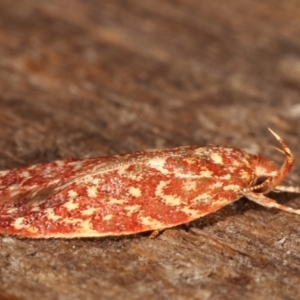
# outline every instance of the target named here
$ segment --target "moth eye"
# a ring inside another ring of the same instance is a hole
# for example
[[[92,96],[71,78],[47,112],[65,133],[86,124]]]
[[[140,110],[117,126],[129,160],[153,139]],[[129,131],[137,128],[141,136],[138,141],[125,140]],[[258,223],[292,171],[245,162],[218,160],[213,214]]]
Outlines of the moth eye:
[[[265,181],[270,177],[266,176],[261,175],[263,176],[258,176],[255,180],[254,185],[259,185],[265,182]]]
[[[270,176],[265,176],[261,175],[263,176],[259,176],[255,179],[254,184],[254,186],[256,186],[264,183],[269,177]],[[259,193],[263,193],[268,190],[269,186],[269,184],[267,184],[267,185],[254,190],[255,192]]]

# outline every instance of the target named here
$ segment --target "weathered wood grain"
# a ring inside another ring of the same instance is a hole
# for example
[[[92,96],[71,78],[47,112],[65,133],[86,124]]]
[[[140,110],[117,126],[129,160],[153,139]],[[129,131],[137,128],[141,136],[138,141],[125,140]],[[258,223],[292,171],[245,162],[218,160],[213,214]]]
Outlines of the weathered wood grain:
[[[289,177],[291,184],[300,185],[300,96],[300,3],[292,0],[252,1],[248,0],[212,1],[182,0],[175,1],[159,0],[74,1],[0,0],[0,169],[19,167],[50,160],[71,157],[86,157],[147,149],[193,144],[217,144],[234,146],[256,153],[261,153],[281,164],[283,157],[271,148],[277,144],[267,130],[269,126],[284,138],[296,156],[296,164]],[[115,238],[63,240],[34,240],[0,237],[0,299],[300,299],[300,220],[298,216],[264,208],[243,199],[234,204],[184,227],[167,230],[151,241],[146,234]],[[274,193],[273,198],[294,207],[300,207],[300,196]]]

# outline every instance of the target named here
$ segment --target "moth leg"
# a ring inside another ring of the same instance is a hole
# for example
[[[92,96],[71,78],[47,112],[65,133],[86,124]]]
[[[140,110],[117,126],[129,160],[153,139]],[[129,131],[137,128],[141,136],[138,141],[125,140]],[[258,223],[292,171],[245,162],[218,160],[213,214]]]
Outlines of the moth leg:
[[[300,187],[284,186],[278,186],[273,190],[278,191],[293,193],[300,193]]]
[[[152,231],[149,237],[151,239],[152,239],[156,238],[159,234],[159,233],[163,231],[164,230],[156,230]]]
[[[265,207],[272,208],[276,208],[290,213],[299,214],[300,216],[300,209],[295,209],[278,203],[274,200],[265,196],[265,195],[252,192],[248,192],[250,193],[245,193],[245,195],[244,196],[253,201]]]

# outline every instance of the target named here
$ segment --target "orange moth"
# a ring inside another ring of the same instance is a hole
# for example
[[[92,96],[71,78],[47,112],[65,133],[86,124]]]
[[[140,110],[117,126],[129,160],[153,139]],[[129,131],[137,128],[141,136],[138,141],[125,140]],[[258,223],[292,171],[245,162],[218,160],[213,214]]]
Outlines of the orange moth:
[[[213,212],[243,197],[269,208],[276,208],[291,213],[300,214],[300,210],[279,204],[265,195],[274,190],[300,193],[298,188],[281,186],[280,184],[290,170],[295,158],[285,143],[278,135],[271,131],[282,147],[281,151],[285,156],[285,160],[281,168],[276,167],[275,163],[259,155],[253,155],[239,149],[229,147],[213,146],[202,147],[196,146],[178,147],[178,148],[86,159],[71,159],[46,163],[23,168],[0,172],[0,234],[34,238],[62,238],[95,237],[130,234],[148,231],[156,232],[164,229],[189,222]]]

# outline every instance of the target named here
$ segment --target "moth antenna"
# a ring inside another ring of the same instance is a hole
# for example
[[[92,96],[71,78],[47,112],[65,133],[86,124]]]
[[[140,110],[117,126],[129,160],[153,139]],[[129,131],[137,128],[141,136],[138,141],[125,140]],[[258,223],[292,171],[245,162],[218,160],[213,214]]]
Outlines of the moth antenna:
[[[285,155],[285,152],[282,150],[274,146],[271,147],[277,150],[277,151]]]
[[[294,161],[294,155],[293,155],[288,147],[281,137],[278,135],[273,131],[269,128],[268,129],[274,136],[279,142],[281,145],[283,149],[283,151],[288,159],[289,159],[289,161],[293,163]],[[277,149],[281,152],[282,150]]]
[[[266,187],[269,185],[269,181],[267,179],[266,181],[260,184],[254,186],[248,187],[243,190],[243,193],[246,193],[256,190]]]
[[[274,183],[273,188],[275,188],[285,177],[289,172],[294,162],[294,156],[286,144],[282,139],[282,138],[269,128],[268,129],[280,143],[283,149],[284,155],[285,153],[285,160],[281,168],[280,169],[279,174],[276,181]],[[282,152],[282,150],[277,149],[281,152]]]

